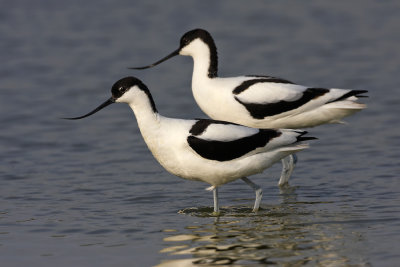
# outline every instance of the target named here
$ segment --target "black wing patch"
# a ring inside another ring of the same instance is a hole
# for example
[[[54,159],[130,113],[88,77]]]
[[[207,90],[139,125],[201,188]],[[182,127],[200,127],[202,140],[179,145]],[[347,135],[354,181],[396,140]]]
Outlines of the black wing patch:
[[[242,102],[241,100],[236,97],[235,98],[238,102],[244,106],[250,113],[253,118],[258,119],[263,119],[268,116],[272,116],[291,110],[293,110],[303,105],[313,99],[315,99],[329,92],[329,89],[321,88],[308,88],[303,92],[303,96],[299,99],[294,101],[281,101],[274,103],[265,104],[249,103]]]
[[[243,82],[233,90],[233,94],[235,94],[236,95],[241,93],[253,85],[257,83],[264,83],[268,82],[272,83],[276,83],[293,84],[292,82],[279,78],[272,77],[266,76],[259,76],[251,75],[253,76],[246,75],[249,77],[259,77],[258,79],[254,79],[248,80]]]
[[[236,140],[230,141],[224,141],[206,140],[193,136],[189,136],[187,139],[189,146],[197,153],[204,158],[211,160],[222,161],[227,161],[235,159],[240,157],[258,148],[264,146],[272,139],[281,135],[281,132],[275,130],[269,129],[260,129],[259,132],[251,136],[244,137]]]

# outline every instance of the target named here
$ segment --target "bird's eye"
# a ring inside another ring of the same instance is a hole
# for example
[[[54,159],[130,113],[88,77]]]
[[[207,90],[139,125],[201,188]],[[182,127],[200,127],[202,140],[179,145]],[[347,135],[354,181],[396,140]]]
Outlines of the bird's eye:
[[[125,91],[124,90],[124,86],[123,88],[122,86],[117,89],[121,92]]]
[[[188,43],[189,45],[190,40],[187,38],[182,38],[181,41],[181,45],[182,47],[187,45]]]

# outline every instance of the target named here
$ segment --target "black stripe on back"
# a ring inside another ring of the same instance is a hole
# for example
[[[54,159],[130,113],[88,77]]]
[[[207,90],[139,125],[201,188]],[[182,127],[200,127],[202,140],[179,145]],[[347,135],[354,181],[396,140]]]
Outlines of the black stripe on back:
[[[198,119],[198,120],[191,128],[189,132],[193,135],[200,135],[206,130],[209,125],[214,124],[225,124],[225,125],[229,124],[234,125],[238,125],[236,124],[224,121],[213,120],[209,119]]]
[[[264,75],[245,75],[245,77],[252,77],[261,78],[270,79],[274,80],[281,81],[281,83],[287,83],[294,84],[294,83],[288,80],[281,78],[272,76]]]
[[[233,94],[237,95],[241,93],[253,85],[257,83],[264,83],[268,82],[275,83],[294,84],[291,82],[283,79],[264,76],[268,78],[264,78],[254,79],[248,80],[243,82],[233,90]],[[262,76],[250,76],[253,77],[264,77]]]
[[[211,124],[211,120],[199,120],[193,125],[189,132],[193,135],[199,135],[203,133],[207,127]]]
[[[324,88],[308,88],[303,92],[303,96],[299,99],[294,101],[281,101],[274,103],[265,104],[251,103],[245,103],[241,101],[236,97],[235,98],[238,102],[244,106],[250,113],[253,118],[258,119],[262,119],[266,117],[276,115],[288,111],[293,110],[303,105],[311,100],[319,97],[329,92],[329,90]]]
[[[205,140],[198,138],[194,136],[189,136],[187,139],[189,146],[198,154],[204,158],[211,160],[222,161],[227,161],[235,159],[240,157],[260,147],[264,147],[270,140],[281,135],[281,132],[275,130],[267,129],[260,129],[259,132],[251,136],[241,138],[236,140],[230,141],[213,141]]]

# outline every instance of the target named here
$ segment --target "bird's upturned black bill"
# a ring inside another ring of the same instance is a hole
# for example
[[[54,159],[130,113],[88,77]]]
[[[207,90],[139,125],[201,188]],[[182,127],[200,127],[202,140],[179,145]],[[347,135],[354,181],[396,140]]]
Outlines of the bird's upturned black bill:
[[[180,50],[181,49],[178,49],[176,50],[167,56],[156,62],[150,65],[141,67],[131,67],[128,69],[136,69],[140,70],[150,68],[155,66],[173,57],[178,55]]]
[[[115,103],[115,101],[112,97],[105,102],[92,111],[90,112],[85,115],[79,117],[67,118],[62,118],[65,119],[72,120],[76,120],[84,118],[89,116],[97,112],[111,104]]]

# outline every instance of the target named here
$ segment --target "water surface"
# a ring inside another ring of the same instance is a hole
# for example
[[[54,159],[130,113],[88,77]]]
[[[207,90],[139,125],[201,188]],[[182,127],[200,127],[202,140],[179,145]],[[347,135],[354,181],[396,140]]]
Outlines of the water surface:
[[[175,266],[208,265],[261,266],[267,264],[279,266],[395,266],[400,261],[399,178],[400,146],[399,131],[399,44],[400,4],[396,1],[349,1],[336,3],[325,1],[253,1],[249,3],[241,1],[147,1],[140,3],[129,1],[41,1],[1,1],[0,18],[1,53],[0,76],[0,256],[2,266]],[[132,112],[126,105],[114,105],[85,120],[70,122],[58,118],[84,114],[109,98],[111,85],[123,76],[134,75],[143,80],[150,88],[160,113],[167,116],[184,118],[205,117],[196,105],[190,92],[191,58],[177,57],[149,71],[131,71],[127,67],[150,63],[175,50],[183,33],[197,27],[207,28],[213,35],[219,49],[220,75],[261,74],[277,76],[309,86],[363,89],[369,90],[368,109],[346,119],[349,125],[327,125],[309,130],[320,140],[313,141],[310,149],[299,154],[299,161],[289,187],[281,191],[277,186],[280,169],[278,165],[253,178],[265,190],[260,213],[251,213],[254,196],[250,188],[239,180],[221,187],[222,216],[211,216],[212,194],[204,190],[208,185],[183,180],[165,172],[152,157],[142,139]]]

